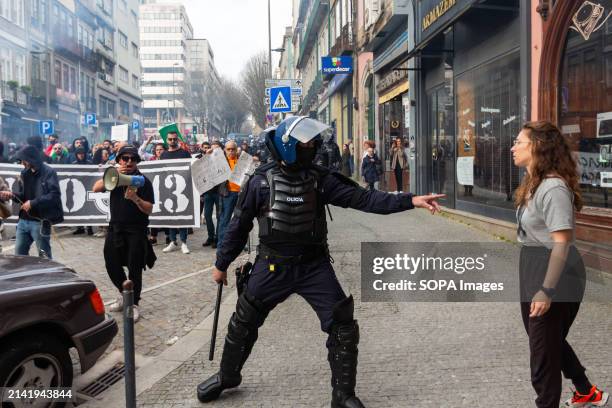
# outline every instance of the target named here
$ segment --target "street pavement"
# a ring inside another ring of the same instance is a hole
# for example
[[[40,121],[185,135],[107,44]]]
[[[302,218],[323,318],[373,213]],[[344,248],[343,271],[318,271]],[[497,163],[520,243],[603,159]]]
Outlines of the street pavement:
[[[535,396],[529,380],[528,341],[520,317],[519,304],[513,303],[360,303],[360,242],[454,241],[459,242],[493,242],[495,237],[443,216],[431,216],[422,209],[383,217],[332,207],[334,221],[329,223],[329,240],[337,276],[347,293],[352,293],[356,301],[355,313],[361,329],[357,393],[367,407],[531,407]],[[196,385],[218,370],[227,321],[236,297],[234,287],[226,288],[214,362],[208,361],[210,315],[214,307],[215,286],[206,270],[213,263],[214,251],[200,247],[204,237],[201,229],[189,237],[192,254],[161,254],[161,246],[157,246],[158,262],[153,270],[145,272],[144,291],[141,303],[142,318],[136,325],[136,353],[151,358],[137,369],[138,407],[203,407],[196,399]],[[321,332],[316,315],[303,299],[293,295],[270,314],[260,332],[259,339],[243,371],[243,383],[237,389],[225,392],[221,399],[209,405],[221,407],[329,407],[331,388],[325,343],[327,335]],[[612,303],[584,303],[568,337],[593,382],[605,389],[612,390]],[[55,257],[96,282],[106,302],[116,295],[104,269],[101,239],[67,236],[62,239],[65,251],[54,244]],[[102,394],[99,401],[86,406],[123,406],[124,396],[121,382]],[[119,335],[112,344],[113,349],[121,349],[122,339]],[[569,383],[564,381],[563,399],[570,396]],[[176,335],[179,341],[170,341]]]

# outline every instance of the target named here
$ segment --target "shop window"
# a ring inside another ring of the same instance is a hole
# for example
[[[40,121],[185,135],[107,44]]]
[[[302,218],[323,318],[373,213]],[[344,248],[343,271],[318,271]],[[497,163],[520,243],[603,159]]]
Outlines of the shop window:
[[[519,169],[513,164],[510,150],[513,140],[519,132],[521,127],[519,111],[520,89],[520,65],[518,51],[492,62],[470,70],[456,78],[457,128],[457,160],[456,165],[457,199],[498,207],[513,208],[513,194],[519,183]]]
[[[571,140],[579,161],[580,181],[584,201],[587,206],[610,208],[609,195],[612,190],[612,48],[612,19],[604,20],[612,10],[612,0],[601,0],[595,4],[591,2],[583,2],[570,24],[563,54],[560,76],[559,103],[559,125],[564,135]]]

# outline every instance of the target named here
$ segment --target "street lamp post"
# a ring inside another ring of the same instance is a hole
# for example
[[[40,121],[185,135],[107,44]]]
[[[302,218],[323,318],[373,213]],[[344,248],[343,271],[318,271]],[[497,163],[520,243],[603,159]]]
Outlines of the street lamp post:
[[[272,73],[273,73],[272,69],[271,54],[272,51],[271,46],[271,17],[270,0],[268,0],[268,30],[269,38],[268,57],[268,61],[270,78],[272,78]]]
[[[173,99],[173,107],[172,118],[175,123],[176,121],[176,88],[175,71],[175,67],[178,66],[178,63],[174,63],[172,69],[172,73]]]

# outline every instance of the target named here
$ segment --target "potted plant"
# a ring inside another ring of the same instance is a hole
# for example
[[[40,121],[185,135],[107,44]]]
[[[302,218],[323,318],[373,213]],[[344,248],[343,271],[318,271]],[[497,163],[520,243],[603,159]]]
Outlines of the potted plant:
[[[7,81],[7,84],[11,90],[15,90],[19,85],[17,81],[13,80],[9,80],[11,81]]]

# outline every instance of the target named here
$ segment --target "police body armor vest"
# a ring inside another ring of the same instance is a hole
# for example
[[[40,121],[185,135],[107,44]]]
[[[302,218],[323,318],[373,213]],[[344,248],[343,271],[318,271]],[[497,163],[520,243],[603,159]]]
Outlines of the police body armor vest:
[[[277,166],[266,171],[266,177],[270,191],[269,204],[258,217],[260,243],[266,246],[285,243],[309,245],[319,245],[326,248],[327,228],[325,210],[319,191],[319,173],[315,170],[302,171],[294,176],[283,173]]]

